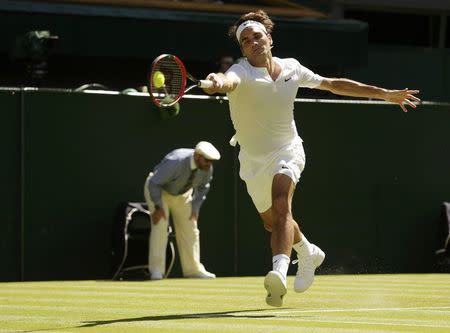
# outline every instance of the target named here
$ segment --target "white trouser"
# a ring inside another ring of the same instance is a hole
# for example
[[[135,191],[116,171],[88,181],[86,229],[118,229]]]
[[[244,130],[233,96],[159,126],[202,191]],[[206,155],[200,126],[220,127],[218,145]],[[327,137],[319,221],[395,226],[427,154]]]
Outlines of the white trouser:
[[[199,231],[196,220],[190,220],[192,209],[192,188],[185,193],[180,195],[172,195],[162,190],[162,203],[166,218],[163,218],[156,224],[151,223],[151,230],[149,242],[149,269],[151,273],[157,271],[164,274],[166,270],[166,252],[168,240],[168,228],[169,210],[172,215],[175,231],[177,246],[183,273],[184,276],[188,276],[195,275],[206,270],[200,262],[200,246]],[[144,196],[149,208],[150,213],[154,211],[154,204],[151,199],[147,185],[153,174],[150,173],[144,185]]]

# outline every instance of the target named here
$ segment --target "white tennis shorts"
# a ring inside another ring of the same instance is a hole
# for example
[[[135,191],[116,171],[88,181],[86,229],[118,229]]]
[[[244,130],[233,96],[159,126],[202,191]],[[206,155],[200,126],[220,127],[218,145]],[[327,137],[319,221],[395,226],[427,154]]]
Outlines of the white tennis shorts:
[[[266,156],[259,156],[257,157],[249,155],[242,147],[239,154],[240,168],[240,178],[245,181],[248,192],[258,212],[263,213],[271,207],[272,203],[272,184],[274,175],[281,173],[290,177],[295,184],[298,183],[301,174],[305,166],[305,155],[301,139],[298,137],[290,143],[284,146],[280,149]]]

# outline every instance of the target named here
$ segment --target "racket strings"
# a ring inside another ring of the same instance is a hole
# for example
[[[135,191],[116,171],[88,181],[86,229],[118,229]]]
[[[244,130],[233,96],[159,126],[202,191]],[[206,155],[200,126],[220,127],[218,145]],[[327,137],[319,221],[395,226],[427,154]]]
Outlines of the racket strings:
[[[151,84],[152,92],[154,99],[158,100],[161,105],[167,105],[171,103],[177,99],[183,93],[184,85],[183,78],[182,69],[177,61],[172,57],[168,56],[164,57],[154,64],[152,72],[153,73],[157,71],[161,72],[164,76],[164,85],[158,88],[154,86],[153,81]]]

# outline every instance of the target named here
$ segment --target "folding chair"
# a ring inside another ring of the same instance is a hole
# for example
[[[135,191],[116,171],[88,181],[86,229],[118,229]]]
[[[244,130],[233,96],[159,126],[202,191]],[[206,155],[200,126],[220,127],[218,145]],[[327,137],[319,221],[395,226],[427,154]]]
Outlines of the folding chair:
[[[443,202],[441,206],[441,217],[439,226],[438,231],[438,244],[443,247],[435,250],[436,260],[436,268],[438,272],[445,273],[450,273],[450,202]]]
[[[150,220],[150,213],[146,203],[142,202],[128,202],[125,207],[125,219],[123,227],[123,245],[122,258],[118,267],[113,276],[112,280],[123,279],[124,273],[141,270],[145,272],[148,277],[148,262],[149,236],[151,231]],[[168,252],[170,251],[171,259],[164,276],[169,277],[175,261],[176,256],[174,243],[175,235],[169,223],[169,231]],[[140,253],[134,256],[129,252],[134,244]]]
[[[442,254],[443,254],[449,251],[450,233],[450,202],[443,202],[441,206],[441,235],[442,235],[444,239],[442,248],[435,251],[435,255]]]

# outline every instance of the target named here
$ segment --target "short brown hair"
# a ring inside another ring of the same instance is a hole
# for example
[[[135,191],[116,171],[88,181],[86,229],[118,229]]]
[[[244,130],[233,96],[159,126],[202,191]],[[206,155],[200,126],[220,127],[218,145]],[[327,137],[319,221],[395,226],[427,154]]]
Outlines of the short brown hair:
[[[236,31],[240,24],[245,21],[250,20],[256,21],[262,23],[265,27],[267,31],[268,34],[271,34],[275,25],[273,21],[271,20],[266,12],[262,10],[257,10],[259,11],[251,12],[244,14],[229,28],[228,33],[229,37],[234,40],[239,44],[239,42],[236,37]]]

